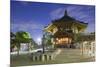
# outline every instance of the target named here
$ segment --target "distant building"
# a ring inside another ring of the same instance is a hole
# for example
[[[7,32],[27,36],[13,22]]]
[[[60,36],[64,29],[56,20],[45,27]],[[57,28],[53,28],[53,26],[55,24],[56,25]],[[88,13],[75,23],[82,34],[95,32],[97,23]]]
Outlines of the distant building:
[[[75,41],[75,34],[77,34],[83,32],[84,32],[84,31],[87,27],[88,24],[77,20],[73,18],[68,15],[67,10],[65,10],[64,16],[59,19],[55,20],[52,21],[52,23],[45,27],[44,31],[46,32],[46,36],[48,34],[52,36],[51,39],[52,45],[53,43],[55,47],[68,47],[72,46],[74,41]]]
[[[33,39],[31,37],[30,42],[24,42],[20,43],[20,51],[29,51],[34,49],[35,47],[36,49],[36,45],[37,45]]]

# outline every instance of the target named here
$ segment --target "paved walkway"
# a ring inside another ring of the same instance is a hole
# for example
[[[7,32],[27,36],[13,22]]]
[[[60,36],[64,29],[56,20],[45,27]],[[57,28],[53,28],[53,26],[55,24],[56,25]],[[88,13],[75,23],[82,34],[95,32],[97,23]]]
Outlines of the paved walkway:
[[[66,63],[70,63],[83,62],[88,62],[95,61],[94,57],[90,57],[84,56],[82,55],[80,50],[78,49],[68,49],[64,48],[66,49],[59,49],[60,53],[60,54],[57,55],[55,59],[55,60],[46,61],[44,62],[40,61],[36,61],[34,62],[29,59],[29,55],[22,55],[18,57],[14,58],[11,58],[11,65],[16,66],[14,65],[19,65],[17,66],[22,65],[34,65],[47,64],[53,64]]]
[[[85,62],[94,61],[94,58],[93,57],[83,56],[80,50],[78,49],[68,49],[64,48],[66,49],[61,49],[62,52],[56,57],[56,61],[59,63],[68,63],[79,62],[83,62],[81,61]]]

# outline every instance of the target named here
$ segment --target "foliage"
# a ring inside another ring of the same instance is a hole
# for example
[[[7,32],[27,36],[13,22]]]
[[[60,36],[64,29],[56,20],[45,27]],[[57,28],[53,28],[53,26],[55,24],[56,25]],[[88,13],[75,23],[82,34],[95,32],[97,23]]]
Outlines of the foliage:
[[[12,32],[10,32],[10,48],[11,52],[13,48],[14,48],[16,43],[15,38],[16,35]]]
[[[20,45],[20,43],[29,43],[31,40],[30,34],[27,32],[22,31],[18,31],[18,33],[17,31],[15,35],[12,31],[10,35],[11,39],[11,51],[15,46],[19,49],[17,49],[19,53]]]
[[[30,38],[31,38],[29,34],[29,33],[22,31],[20,31],[16,33],[16,37],[15,38],[18,43],[23,43],[24,42],[25,43],[30,42]]]
[[[82,39],[82,34],[80,33],[76,34],[74,34],[74,41],[76,42],[80,42]]]

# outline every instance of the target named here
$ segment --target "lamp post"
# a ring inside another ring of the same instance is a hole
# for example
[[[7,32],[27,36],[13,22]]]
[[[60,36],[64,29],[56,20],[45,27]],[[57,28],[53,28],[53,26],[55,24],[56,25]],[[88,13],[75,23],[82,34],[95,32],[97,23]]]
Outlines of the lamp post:
[[[43,54],[45,52],[44,43],[44,36],[41,41],[41,38],[38,38],[39,45],[42,45]],[[41,44],[41,42],[42,42],[42,43]]]
[[[44,35],[43,33],[42,44],[43,53],[45,53],[45,50],[44,43],[45,45],[44,40]]]

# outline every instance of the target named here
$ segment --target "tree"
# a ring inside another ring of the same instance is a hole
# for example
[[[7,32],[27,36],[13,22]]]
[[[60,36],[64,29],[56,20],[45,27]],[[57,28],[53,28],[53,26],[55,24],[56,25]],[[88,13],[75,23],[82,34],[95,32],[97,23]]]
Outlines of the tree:
[[[52,36],[50,34],[46,33],[44,33],[43,36],[42,41],[43,53],[45,52],[45,47],[52,46],[52,44],[51,40]]]
[[[16,31],[16,38],[15,36],[16,45],[18,49],[17,48],[18,51],[18,55],[19,53],[20,47],[20,43],[29,43],[31,38],[29,33],[27,32],[22,31],[18,31],[17,33]]]
[[[10,50],[12,53],[14,46],[15,48],[15,43],[16,45],[15,41],[15,37],[16,35],[12,32],[10,32]]]

